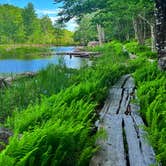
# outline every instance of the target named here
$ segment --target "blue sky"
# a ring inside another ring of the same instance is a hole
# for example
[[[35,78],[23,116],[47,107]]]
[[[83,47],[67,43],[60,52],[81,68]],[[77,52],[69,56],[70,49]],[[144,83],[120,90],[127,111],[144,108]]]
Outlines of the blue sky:
[[[52,4],[55,2],[52,0],[0,0],[0,4],[2,4],[6,3],[14,5],[22,8],[26,6],[28,2],[32,2],[34,5],[36,12],[40,18],[43,15],[48,15],[51,19],[54,22],[57,18],[57,13],[59,9],[59,6],[56,4]],[[77,26],[74,20],[74,19],[70,21],[67,24],[67,29],[72,30],[70,31],[74,31]]]

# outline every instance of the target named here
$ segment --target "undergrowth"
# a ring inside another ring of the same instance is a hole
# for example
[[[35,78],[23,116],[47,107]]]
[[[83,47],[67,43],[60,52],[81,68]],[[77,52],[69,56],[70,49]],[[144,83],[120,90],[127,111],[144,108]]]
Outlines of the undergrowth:
[[[51,95],[59,92],[75,82],[72,81],[72,76],[77,73],[76,72],[75,70],[60,66],[56,66],[50,65],[45,69],[41,70],[34,78],[29,78],[21,79],[13,83],[11,87],[9,88],[1,89],[0,92],[0,112],[1,122],[8,116],[17,108],[17,110],[21,110],[26,108],[29,104],[33,104],[36,102],[40,102],[41,96],[43,95],[47,96],[51,96]]]
[[[13,91],[13,96],[18,90],[18,96],[9,97],[8,99],[14,100],[13,108],[9,111],[13,116],[8,117],[5,126],[11,129],[15,133],[10,139],[9,145],[0,153],[0,165],[11,166],[23,166],[28,165],[35,166],[39,165],[46,166],[48,165],[53,166],[59,165],[64,166],[84,166],[88,165],[90,159],[96,150],[94,144],[97,136],[94,132],[94,127],[93,125],[96,118],[96,110],[104,100],[108,92],[108,88],[118,80],[120,76],[129,72],[130,68],[126,64],[127,57],[125,57],[119,48],[122,48],[122,44],[113,42],[114,43],[108,45],[105,51],[102,48],[97,50],[103,53],[103,56],[93,62],[93,66],[83,68],[77,71],[72,71],[62,68],[56,68],[52,66],[48,71],[48,69],[41,72],[41,75],[27,83],[24,83],[27,88],[20,89],[19,85],[14,85],[19,87],[17,91]],[[20,102],[16,102],[20,95],[22,95]],[[7,108],[11,108],[6,101]],[[2,91],[5,95],[2,97],[6,98],[6,93]],[[53,72],[57,72],[58,71],[54,76]],[[8,90],[12,94],[12,90]],[[50,69],[51,72],[47,73]],[[25,100],[22,100],[25,96]]]
[[[156,62],[150,62],[146,59],[153,56],[146,54],[151,51],[146,47],[140,46],[136,43],[126,44],[127,49],[131,52],[141,55],[136,60],[128,61],[128,55],[124,53],[124,49],[122,44],[117,42],[112,42],[104,45],[102,47],[88,48],[89,50],[101,52],[103,56],[94,61],[91,67],[87,66],[78,70],[68,69],[64,66],[50,66],[45,70],[40,71],[38,75],[34,78],[17,81],[11,88],[7,89],[1,90],[0,97],[1,116],[5,121],[4,125],[13,131],[14,135],[10,138],[9,145],[0,154],[0,165],[11,166],[73,166],[87,166],[91,157],[96,151],[95,142],[98,136],[94,130],[94,122],[97,117],[97,109],[101,107],[103,102],[107,96],[108,88],[112,85],[124,74],[134,72],[134,76],[138,90],[138,96],[141,107],[141,114],[147,124],[147,130],[149,133],[149,138],[155,150],[157,156],[157,160],[164,165],[166,165],[166,140],[165,142],[166,128],[165,114],[166,106],[165,102],[166,94],[166,81],[165,72],[158,70]]]
[[[144,63],[143,63],[141,68],[140,68],[133,74],[136,81],[138,90],[137,94],[140,102],[141,109],[140,111],[147,124],[147,128],[146,128],[149,134],[149,139],[151,143],[154,148],[157,158],[158,162],[162,163],[162,165],[166,165],[166,157],[165,159],[166,153],[166,122],[165,118],[166,114],[166,74],[164,71],[160,71],[158,68],[157,63],[153,63],[148,62]]]
[[[4,125],[12,130],[14,134],[10,139],[9,144],[0,154],[0,165],[11,166],[84,166],[89,165],[89,161],[98,148],[94,146],[97,135],[94,131],[94,122],[97,116],[96,109],[101,106],[107,95],[108,89],[113,84],[124,74],[134,72],[134,76],[138,90],[138,96],[141,107],[141,113],[147,124],[147,130],[149,133],[149,138],[155,150],[157,156],[157,160],[164,165],[166,165],[166,141],[165,137],[166,133],[166,123],[165,119],[166,113],[166,106],[165,102],[166,94],[165,86],[166,88],[165,72],[160,71],[157,67],[157,62],[148,62],[147,57],[141,56],[133,61],[128,61],[128,55],[123,52],[123,45],[117,42],[112,42],[99,47],[92,48],[89,50],[101,52],[103,56],[94,61],[91,67],[87,66],[78,70],[68,69],[64,67],[59,67],[51,66],[44,70],[40,71],[38,76],[29,80],[21,80],[15,83],[12,88],[5,90],[1,90],[1,108],[3,113],[6,113],[4,117],[10,116],[5,121]],[[144,52],[147,48],[140,46],[131,51]]]
[[[127,51],[131,53],[140,56],[138,57],[143,57],[155,59],[157,58],[157,52],[152,52],[150,47],[148,47],[144,45],[139,45],[138,42],[130,42],[126,44],[125,45],[125,49],[126,47]]]
[[[21,59],[36,58],[41,57],[43,55],[48,54],[50,53],[50,49],[47,47],[32,47],[28,46],[30,47],[26,47],[12,48],[8,49],[1,47],[0,52],[0,59],[13,58]]]

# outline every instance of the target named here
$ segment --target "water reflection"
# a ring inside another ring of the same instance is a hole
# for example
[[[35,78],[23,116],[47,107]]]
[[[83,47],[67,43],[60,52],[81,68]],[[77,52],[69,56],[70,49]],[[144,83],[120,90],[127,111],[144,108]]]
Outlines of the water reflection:
[[[31,59],[25,60],[21,59],[6,59],[0,60],[0,73],[14,73],[31,72],[35,72],[43,68],[47,67],[48,64],[54,64],[59,65],[57,64],[65,65],[69,68],[75,68],[77,69],[83,66],[88,64],[88,66],[91,62],[87,59],[76,57],[65,55],[64,56],[60,55],[57,55],[53,54],[55,55],[45,58],[47,57],[42,57],[38,59]],[[66,52],[73,51],[74,49],[74,47],[52,47],[51,50],[55,52]]]

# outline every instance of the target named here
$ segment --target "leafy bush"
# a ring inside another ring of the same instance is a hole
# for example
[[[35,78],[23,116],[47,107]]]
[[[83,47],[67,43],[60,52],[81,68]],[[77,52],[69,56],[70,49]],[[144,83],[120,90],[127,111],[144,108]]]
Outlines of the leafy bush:
[[[148,47],[145,45],[139,45],[138,42],[130,42],[125,44],[125,48],[126,48],[128,52],[132,53],[139,56],[139,57],[152,58],[156,59],[157,58],[157,54],[156,52],[152,52],[150,47]]]
[[[143,52],[136,54],[139,56],[150,58],[155,59],[157,58],[157,53],[156,52],[146,51],[147,52]]]

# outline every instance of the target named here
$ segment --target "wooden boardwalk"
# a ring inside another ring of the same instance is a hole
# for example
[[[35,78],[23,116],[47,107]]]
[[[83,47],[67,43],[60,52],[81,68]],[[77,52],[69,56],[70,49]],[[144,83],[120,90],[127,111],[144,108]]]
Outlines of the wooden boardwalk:
[[[149,166],[156,163],[155,159],[155,155],[153,149],[149,144],[146,138],[147,133],[143,129],[144,123],[138,112],[139,108],[139,105],[131,103],[131,99],[135,99],[135,86],[133,78],[129,75],[125,75],[110,89],[109,96],[105,103],[104,107],[100,114],[100,119],[97,123],[98,129],[104,129],[107,134],[107,138],[98,140],[97,143],[100,147],[100,149],[92,159],[89,166]]]
[[[74,52],[57,52],[56,55],[68,55],[78,57],[85,57],[83,58],[88,57],[86,58],[92,57],[96,57],[100,55],[100,53],[96,52],[84,52],[86,51],[81,52],[77,51],[72,51]]]

